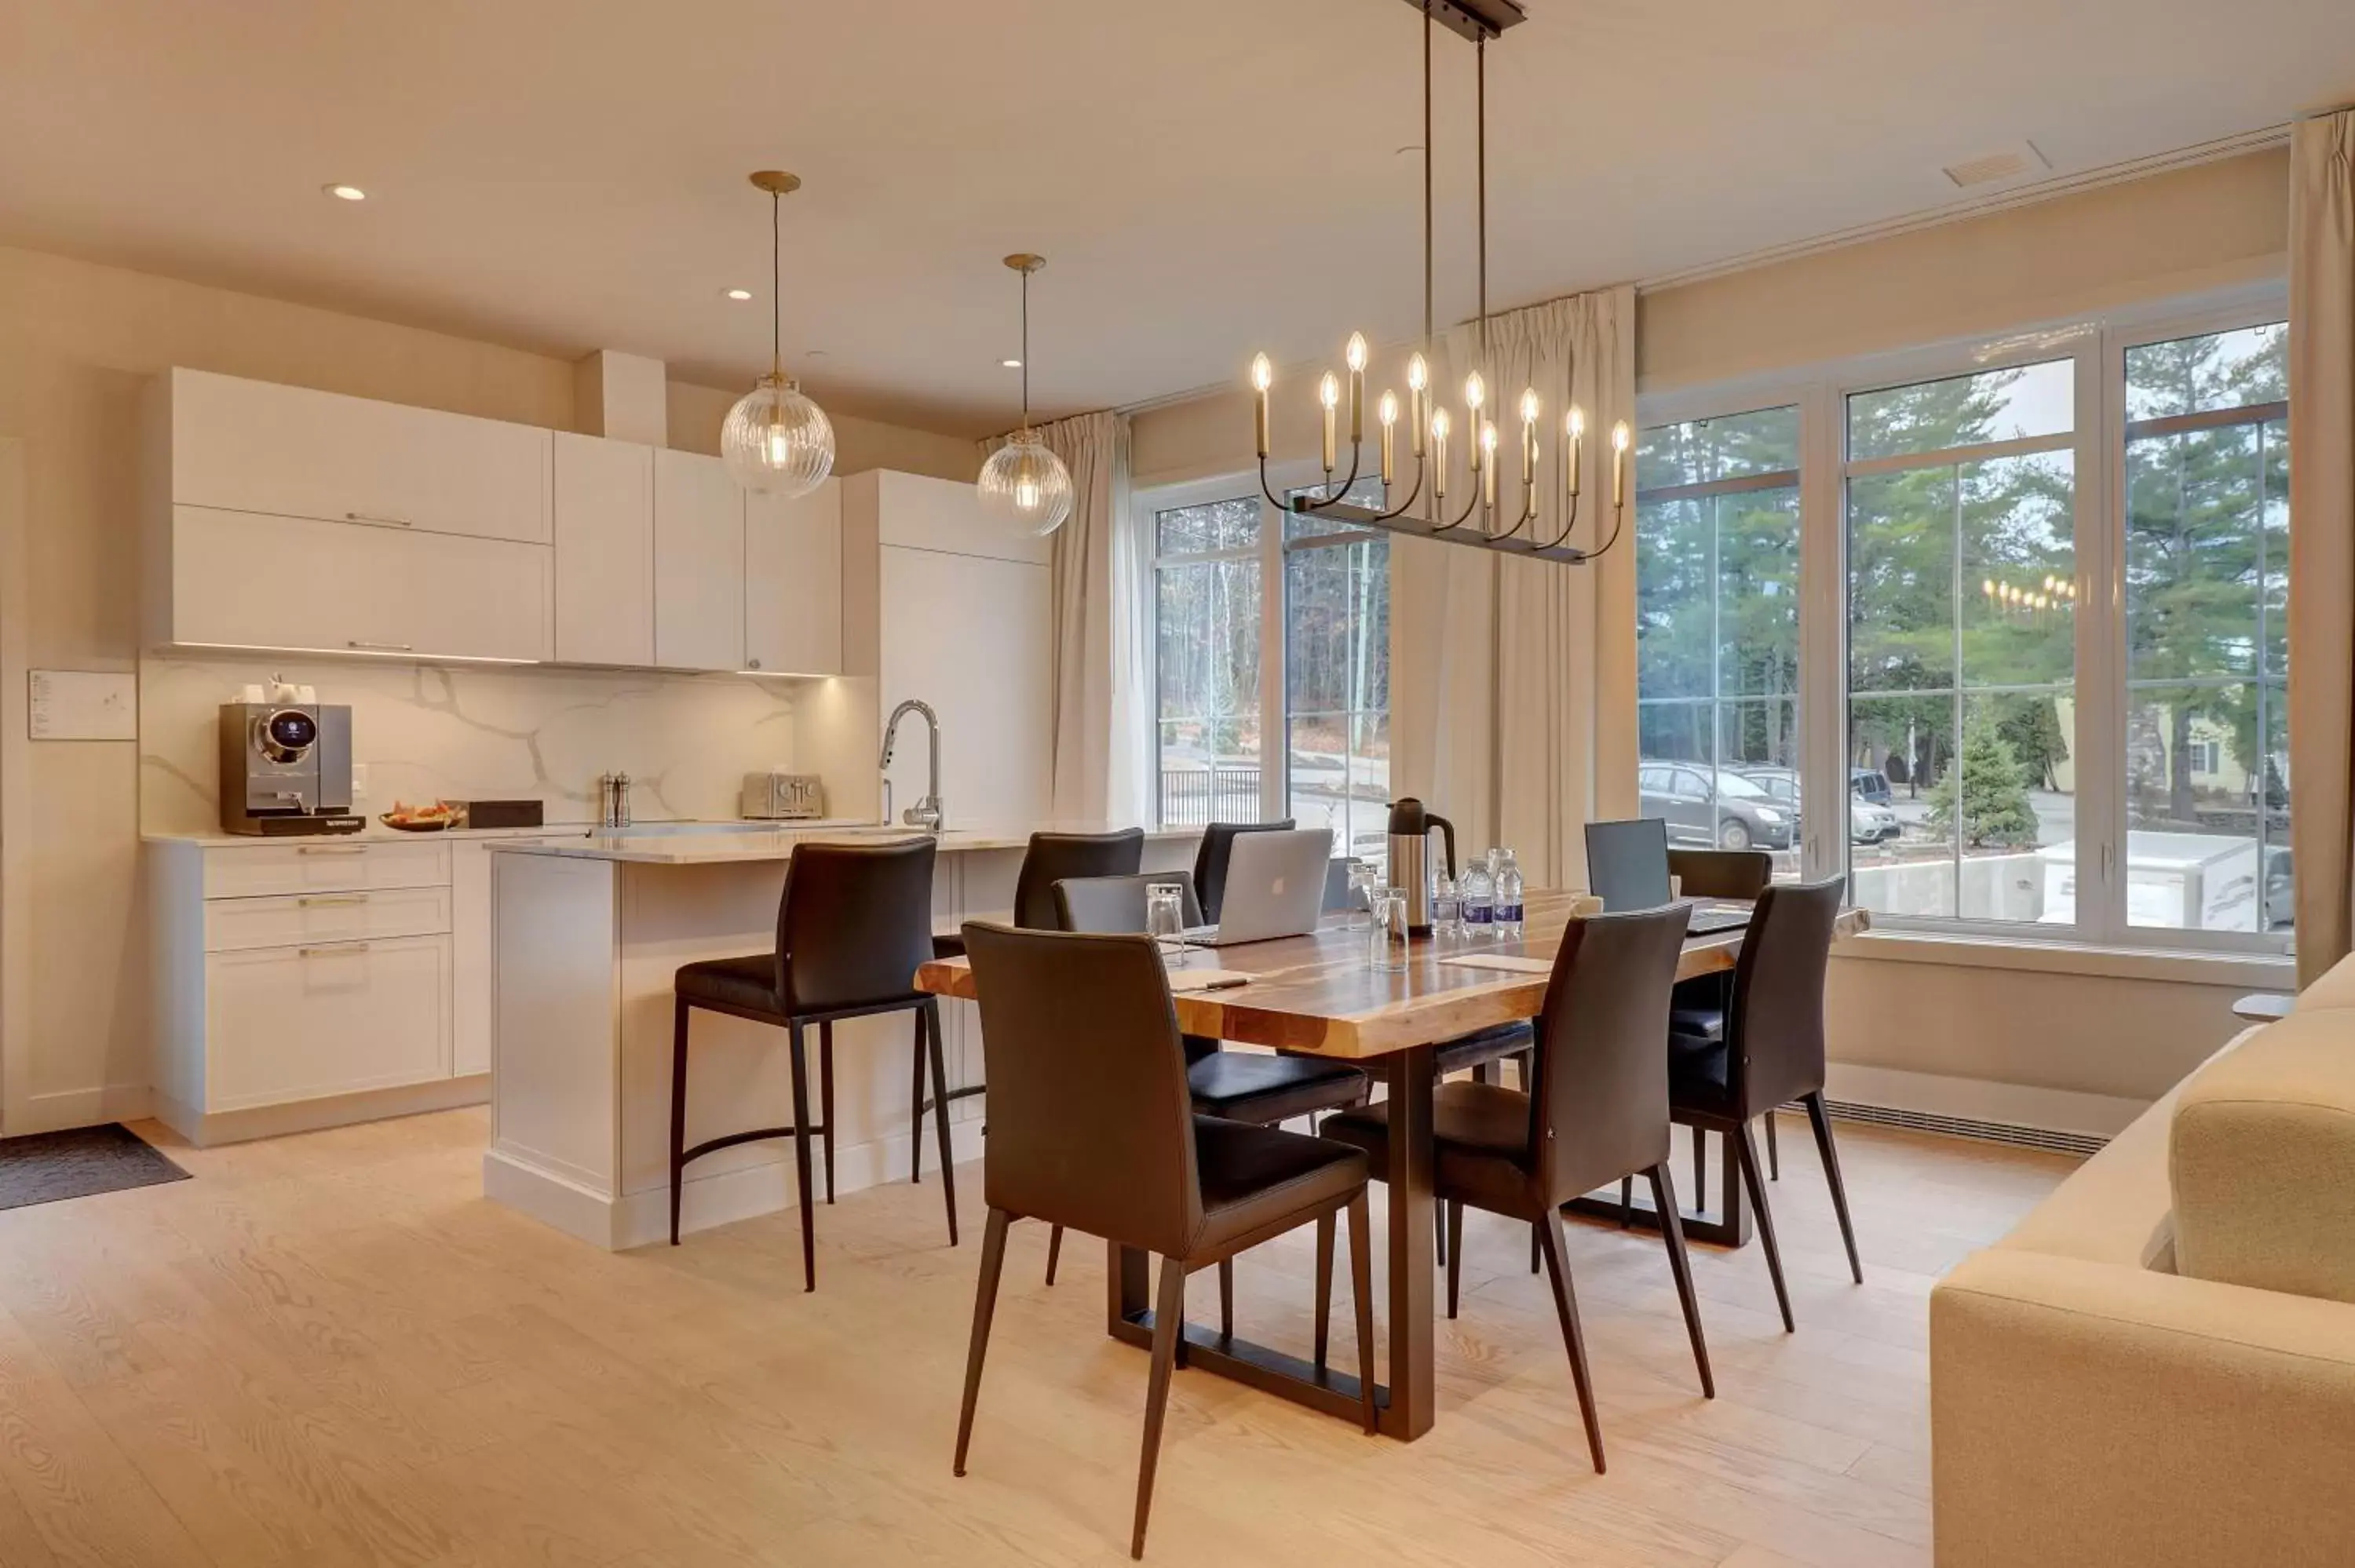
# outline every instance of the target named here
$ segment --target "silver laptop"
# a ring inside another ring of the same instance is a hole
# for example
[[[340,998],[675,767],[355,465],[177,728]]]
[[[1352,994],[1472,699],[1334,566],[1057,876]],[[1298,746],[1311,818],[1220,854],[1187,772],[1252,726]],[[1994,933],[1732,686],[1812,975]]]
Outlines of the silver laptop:
[[[1233,839],[1225,883],[1220,924],[1186,930],[1185,940],[1208,947],[1220,948],[1313,933],[1322,912],[1332,836],[1328,829],[1243,832]]]

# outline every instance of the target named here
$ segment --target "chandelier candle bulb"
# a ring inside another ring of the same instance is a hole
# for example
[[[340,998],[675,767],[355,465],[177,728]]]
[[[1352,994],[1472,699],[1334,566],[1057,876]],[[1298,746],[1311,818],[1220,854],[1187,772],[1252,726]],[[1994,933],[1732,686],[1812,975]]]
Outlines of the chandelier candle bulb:
[[[1337,378],[1327,371],[1321,380],[1319,393],[1323,409],[1323,435],[1322,452],[1323,467],[1326,473],[1332,474],[1337,465],[1337,425],[1339,387]]]
[[[1407,377],[1410,392],[1409,419],[1412,454],[1420,459],[1424,453],[1424,434],[1431,414],[1427,394],[1429,383],[1428,366],[1423,355],[1418,352],[1409,361]]]
[[[1448,440],[1450,420],[1447,411],[1443,408],[1432,411],[1430,420],[1433,461],[1433,498],[1440,501],[1445,498],[1449,466]]]
[[[1495,456],[1497,441],[1497,429],[1494,421],[1486,421],[1482,426],[1479,447],[1483,453],[1483,503],[1492,511],[1497,503],[1497,481]]]
[[[1533,486],[1538,455],[1537,422],[1542,408],[1534,389],[1525,389],[1520,403],[1522,423],[1521,439],[1523,464],[1522,480],[1525,490]]]
[[[1394,393],[1385,390],[1379,404],[1379,416],[1381,426],[1380,447],[1380,481],[1386,491],[1394,482],[1395,427],[1399,413],[1399,405]]]
[[[1369,358],[1369,347],[1362,334],[1353,333],[1345,349],[1345,357],[1349,372],[1349,397],[1351,440],[1354,447],[1361,443],[1363,436],[1362,424],[1364,375]]]
[[[1625,509],[1626,475],[1632,433],[1625,420],[1614,423],[1612,433],[1614,451],[1614,486],[1613,502],[1614,509]]]
[[[1573,404],[1565,415],[1565,429],[1567,440],[1566,468],[1566,493],[1574,501],[1581,493],[1583,441],[1585,429],[1583,411]]]
[[[1271,452],[1269,393],[1273,379],[1273,366],[1263,353],[1254,358],[1251,374],[1255,393],[1257,445],[1259,457],[1263,461]]]

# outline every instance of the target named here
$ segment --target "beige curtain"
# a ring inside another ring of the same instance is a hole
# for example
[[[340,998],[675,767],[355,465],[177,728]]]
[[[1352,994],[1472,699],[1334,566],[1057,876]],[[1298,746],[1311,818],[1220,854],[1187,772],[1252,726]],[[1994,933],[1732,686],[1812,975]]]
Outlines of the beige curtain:
[[[1626,530],[1603,559],[1584,567],[1512,559],[1463,546],[1397,537],[1392,544],[1391,706],[1393,779],[1396,793],[1416,795],[1455,823],[1465,853],[1497,844],[1514,849],[1532,886],[1584,886],[1583,823],[1631,814],[1636,803],[1635,558],[1631,497]],[[1564,520],[1557,432],[1572,400],[1586,410],[1590,436],[1579,515],[1570,542],[1592,549],[1611,536],[1609,431],[1614,420],[1635,421],[1634,291],[1625,286],[1508,313],[1490,320],[1487,377],[1501,429],[1500,508],[1511,514],[1519,493],[1518,398],[1526,387],[1541,398],[1540,515],[1530,530],[1550,540]],[[1461,383],[1481,360],[1477,326],[1455,329],[1440,346],[1437,384],[1457,411],[1456,472],[1450,482],[1449,515],[1468,494],[1469,477],[1462,471]]]
[[[1142,638],[1137,555],[1130,525],[1130,422],[1127,415],[1098,411],[1037,427],[1043,443],[1062,460],[1073,476],[1074,513],[1050,541],[1052,817],[1062,823],[1128,825],[1144,821],[1142,743],[1149,716],[1142,690],[1149,666]],[[1002,440],[984,443],[986,453],[1004,444]]]
[[[2290,493],[2289,706],[2297,954],[2301,986],[2349,953],[2355,932],[2355,109],[2302,122],[2293,137],[2290,252]]]

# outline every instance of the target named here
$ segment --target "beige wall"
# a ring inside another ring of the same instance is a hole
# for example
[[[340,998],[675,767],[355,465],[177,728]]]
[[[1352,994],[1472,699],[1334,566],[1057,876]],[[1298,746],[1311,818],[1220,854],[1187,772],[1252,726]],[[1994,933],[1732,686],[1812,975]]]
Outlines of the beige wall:
[[[1643,293],[1637,302],[1637,366],[1643,390],[1696,386],[2282,276],[2286,241],[2287,153],[2274,148]],[[2125,1100],[2152,1099],[2232,1034],[2231,999],[2253,988],[2292,983],[2250,965],[2209,980],[2033,972],[1936,963],[1836,959],[1828,996],[1833,1054],[1838,1062],[1923,1076],[1923,1108],[1939,1108],[1936,1080],[1960,1078]],[[1140,413],[1134,419],[1135,468],[1141,487],[1241,471],[1253,463],[1250,404],[1241,386]],[[1307,456],[1316,430],[1299,376],[1293,399],[1277,401],[1277,455]],[[1398,647],[1394,662],[1429,658],[1430,651]]]
[[[559,359],[44,254],[0,247],[0,438],[21,438],[25,500],[16,552],[25,566],[0,586],[7,660],[0,682],[20,692],[27,666],[133,671],[137,664],[136,401],[144,379],[176,365],[565,429],[574,422],[574,367]],[[5,1017],[16,1022],[0,1040],[0,1117],[10,1132],[136,1111],[147,1079],[144,925],[139,909],[138,746],[127,743],[27,743],[18,721],[0,736],[16,799],[7,801],[4,874],[13,906],[25,913],[6,932],[24,979],[5,1000]],[[839,420],[844,471],[885,463],[952,477],[970,477],[977,464],[971,443],[858,420]],[[730,394],[673,387],[675,443],[709,450]]]

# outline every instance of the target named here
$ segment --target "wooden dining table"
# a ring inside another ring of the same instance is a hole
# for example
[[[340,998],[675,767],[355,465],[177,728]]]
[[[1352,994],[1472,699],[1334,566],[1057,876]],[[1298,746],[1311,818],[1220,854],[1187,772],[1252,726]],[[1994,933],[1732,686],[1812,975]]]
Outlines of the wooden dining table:
[[[1232,989],[1173,992],[1178,1022],[1187,1034],[1353,1062],[1384,1083],[1391,1105],[1388,1198],[1388,1383],[1376,1390],[1381,1433],[1410,1441],[1429,1431],[1434,1416],[1434,1325],[1433,1098],[1435,1047],[1483,1029],[1536,1016],[1542,1008],[1548,975],[1472,967],[1451,960],[1476,955],[1550,960],[1572,917],[1594,906],[1588,896],[1564,890],[1527,894],[1525,937],[1518,943],[1412,941],[1401,969],[1378,970],[1369,959],[1369,932],[1334,916],[1306,936],[1191,952],[1172,963],[1173,977],[1191,967],[1249,974],[1251,982]],[[1356,1375],[1189,1322],[1185,1328],[1185,1362],[1347,1419],[1359,1419],[1360,1394]],[[1149,1348],[1153,1325],[1146,1254],[1114,1244],[1108,1272],[1107,1330],[1114,1338]],[[1677,971],[1679,980],[1732,969],[1743,938],[1739,930],[1688,940]],[[926,992],[974,1000],[977,990],[965,959],[928,961],[919,971],[918,986]],[[1729,1159],[1721,1214],[1697,1213],[1688,1224],[1737,1244],[1748,1234]],[[1842,933],[1862,928],[1860,911],[1843,915]]]

